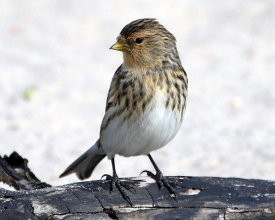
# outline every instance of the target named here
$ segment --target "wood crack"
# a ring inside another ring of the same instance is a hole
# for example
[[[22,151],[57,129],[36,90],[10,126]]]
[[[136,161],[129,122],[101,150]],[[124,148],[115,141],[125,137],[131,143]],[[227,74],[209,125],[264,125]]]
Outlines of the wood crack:
[[[177,176],[175,177],[167,177],[171,183],[177,195],[177,202],[173,199],[167,189],[159,190],[155,182],[151,179],[147,177],[123,178],[124,183],[131,185],[136,189],[136,193],[131,193],[130,197],[133,202],[133,207],[130,207],[117,190],[110,194],[110,182],[105,180],[80,182],[61,186],[44,188],[33,190],[26,190],[24,184],[19,191],[13,191],[6,189],[0,189],[0,203],[1,219],[62,219],[66,220],[81,219],[182,219],[182,215],[186,219],[275,219],[275,182],[262,180],[234,178],[206,177],[185,177]],[[8,162],[0,163],[0,170],[5,170],[9,169],[12,175],[7,178],[7,171],[0,177],[2,182],[11,181],[12,176],[16,176],[16,170],[11,167],[1,167],[1,166],[9,166]],[[36,187],[41,184],[37,183],[33,186]],[[21,181],[17,177],[14,181]],[[29,181],[34,181],[29,177]],[[27,184],[29,187],[33,184]],[[4,158],[0,157],[0,161]],[[44,184],[45,187],[49,185]]]

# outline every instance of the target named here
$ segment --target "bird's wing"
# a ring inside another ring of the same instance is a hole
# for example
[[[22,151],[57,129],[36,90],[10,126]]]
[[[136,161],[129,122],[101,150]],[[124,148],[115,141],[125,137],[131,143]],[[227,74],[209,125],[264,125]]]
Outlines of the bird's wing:
[[[105,112],[107,112],[107,110],[111,107],[114,100],[114,97],[117,91],[118,85],[120,81],[120,77],[121,77],[120,75],[122,67],[123,64],[121,64],[119,68],[116,71],[112,79],[110,87],[108,93],[107,97],[106,104]]]

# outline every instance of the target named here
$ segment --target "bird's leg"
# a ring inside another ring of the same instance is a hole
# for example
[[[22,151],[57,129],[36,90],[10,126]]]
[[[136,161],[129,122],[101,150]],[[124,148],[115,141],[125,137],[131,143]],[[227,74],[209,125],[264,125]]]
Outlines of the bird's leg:
[[[113,174],[113,176],[111,176],[107,174],[103,175],[102,178],[105,177],[106,177],[106,179],[111,181],[110,192],[111,193],[112,193],[116,185],[117,188],[120,192],[124,199],[132,206],[132,202],[128,195],[127,194],[124,190],[123,187],[128,190],[131,191],[131,188],[135,193],[135,189],[131,186],[124,183],[120,181],[118,176],[116,172],[115,166],[115,162],[113,157],[111,160],[112,164]]]
[[[169,183],[164,177],[162,173],[158,167],[150,154],[148,154],[148,156],[150,160],[156,171],[156,174],[154,174],[151,172],[147,170],[142,171],[142,173],[146,173],[147,175],[155,180],[159,188],[160,191],[164,185],[168,190],[172,197],[174,197],[176,200],[176,194],[175,192]]]

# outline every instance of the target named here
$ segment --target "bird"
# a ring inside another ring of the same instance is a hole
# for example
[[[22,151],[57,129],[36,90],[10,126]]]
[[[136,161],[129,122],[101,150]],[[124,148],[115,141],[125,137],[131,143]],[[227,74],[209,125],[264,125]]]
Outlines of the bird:
[[[154,18],[143,18],[131,22],[124,27],[118,36],[115,44],[110,49],[123,52],[123,62],[116,71],[112,79],[107,98],[105,112],[101,125],[99,138],[91,148],[90,148],[70,165],[60,176],[61,177],[74,173],[82,180],[90,177],[96,166],[106,157],[111,160],[113,176],[106,174],[102,176],[111,182],[110,190],[111,194],[116,187],[124,198],[132,207],[132,201],[124,189],[131,190],[132,186],[126,184],[120,180],[117,174],[115,166],[115,156],[120,155],[126,157],[138,156],[143,155],[148,156],[156,172],[155,174],[147,170],[142,171],[155,180],[160,190],[164,186],[169,191],[171,196],[176,198],[176,193],[171,185],[164,176],[152,157],[150,153],[163,147],[174,138],[181,126],[186,108],[186,101],[188,90],[188,80],[186,72],[182,66],[176,44],[176,39],[167,29]]]

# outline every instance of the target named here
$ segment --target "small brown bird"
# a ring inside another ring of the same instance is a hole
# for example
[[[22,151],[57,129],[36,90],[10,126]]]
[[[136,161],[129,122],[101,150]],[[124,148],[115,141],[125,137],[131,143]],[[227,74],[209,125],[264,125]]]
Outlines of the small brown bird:
[[[185,112],[188,83],[187,75],[181,64],[176,45],[175,37],[154,19],[145,18],[133,21],[124,27],[117,38],[117,42],[110,49],[122,51],[124,60],[123,64],[118,68],[113,77],[108,94],[106,105],[106,111],[100,129],[100,137],[94,145],[67,168],[60,176],[61,177],[74,173],[81,179],[89,178],[97,164],[106,156],[112,161],[113,176],[108,175],[104,175],[107,179],[111,180],[111,193],[116,186],[128,203],[132,204],[131,200],[123,188],[128,189],[132,188],[119,180],[115,167],[115,155],[121,155],[126,157],[143,155],[147,155],[155,168],[156,174],[146,170],[147,175],[155,179],[160,189],[165,186],[174,198],[176,194],[154,161],[150,153],[166,145],[175,136],[179,129]]]

